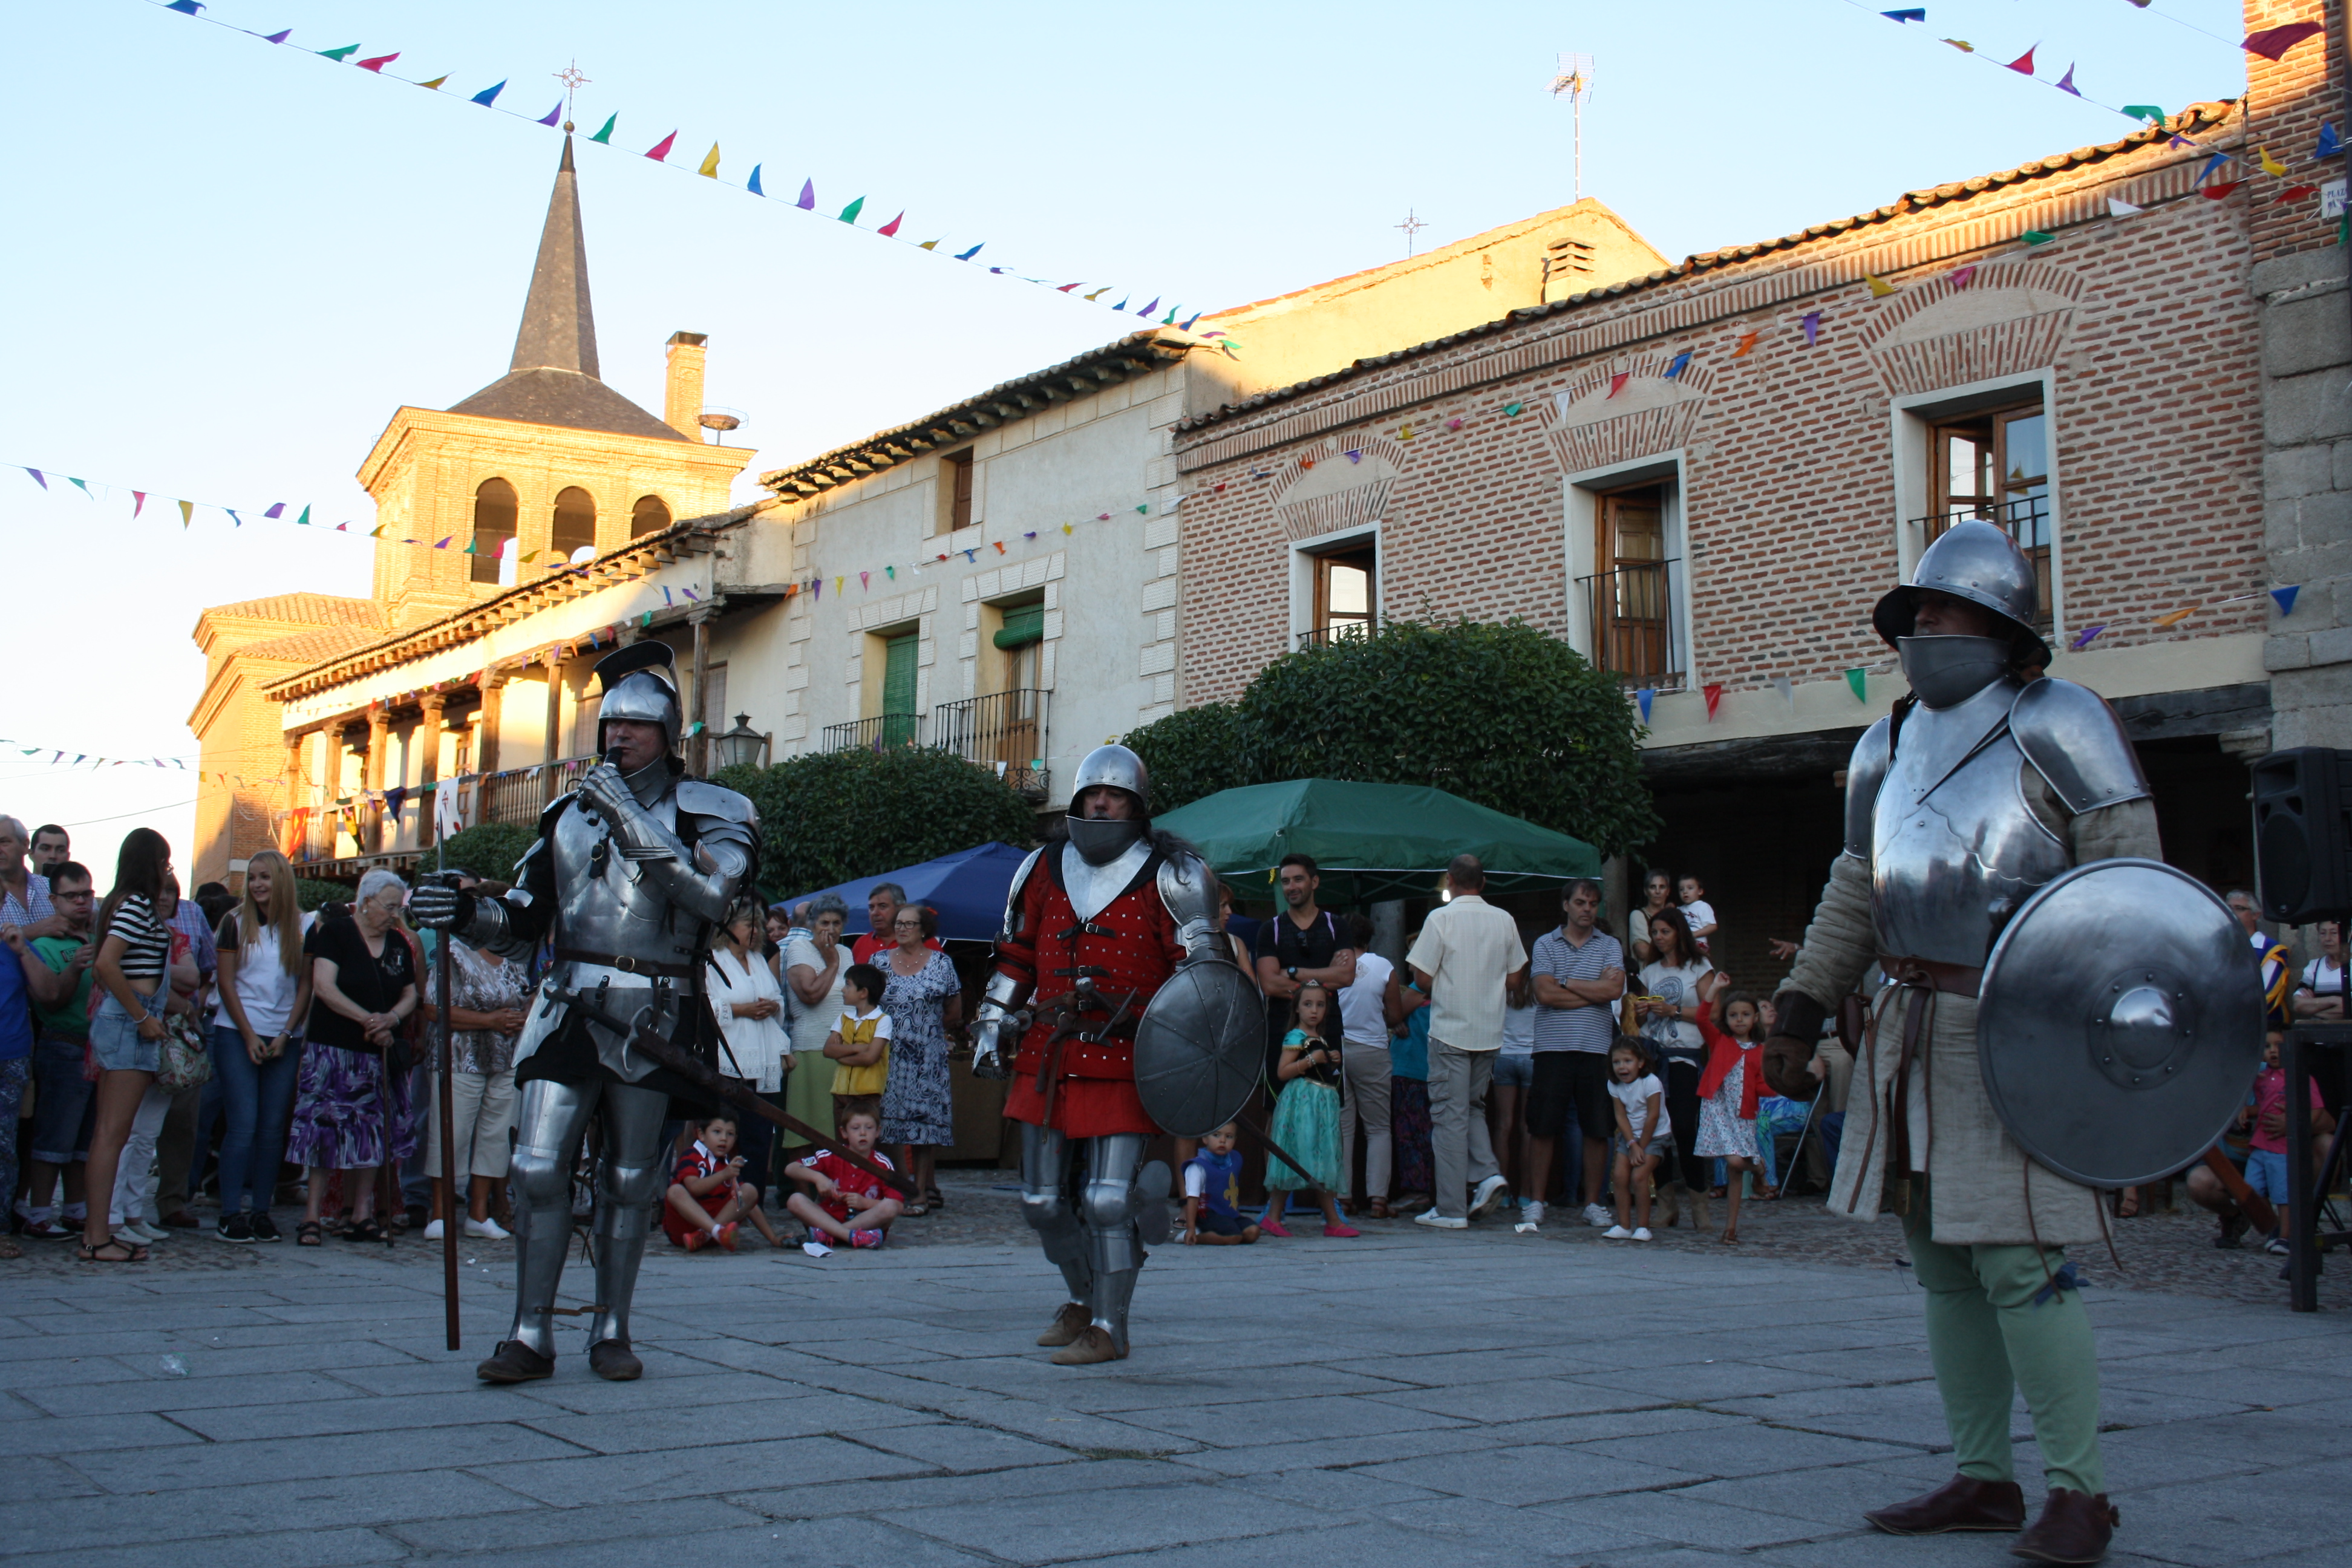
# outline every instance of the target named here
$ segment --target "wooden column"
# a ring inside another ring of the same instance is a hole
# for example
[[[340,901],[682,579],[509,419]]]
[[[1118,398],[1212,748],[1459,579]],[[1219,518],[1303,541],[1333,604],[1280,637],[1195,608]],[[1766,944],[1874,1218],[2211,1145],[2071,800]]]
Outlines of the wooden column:
[[[282,778],[286,808],[289,817],[294,810],[306,804],[302,797],[303,772],[302,754],[310,731],[299,731],[285,737],[286,757]],[[308,858],[310,844],[310,818],[303,820],[302,837],[295,845],[289,858],[297,861]],[[281,829],[276,847],[283,847],[286,837]]]
[[[543,759],[546,766],[542,773],[542,803],[551,803],[560,791],[553,764],[560,757],[562,682],[562,666],[556,655],[551,651],[545,658],[547,687]]]
[[[430,787],[438,781],[438,760],[443,737],[446,696],[435,691],[421,697],[422,714],[416,732],[420,739],[422,752],[418,792],[419,828],[417,842],[420,848],[429,848],[436,843],[436,796]]]
[[[373,795],[383,788],[384,766],[388,752],[389,713],[383,707],[373,708],[368,716],[368,741],[362,786]],[[384,815],[381,804],[371,797],[366,803],[362,816],[364,836],[362,847],[363,852],[383,853],[385,849]]]
[[[688,701],[681,724],[681,731],[689,731],[700,718],[705,706],[709,667],[709,613],[698,609],[690,617],[693,635]],[[709,738],[707,731],[686,742],[685,759],[688,773],[698,777],[708,776]]]
[[[475,760],[475,771],[484,776],[499,770],[499,736],[505,674],[488,670],[479,678],[480,703],[478,716],[480,731]]]

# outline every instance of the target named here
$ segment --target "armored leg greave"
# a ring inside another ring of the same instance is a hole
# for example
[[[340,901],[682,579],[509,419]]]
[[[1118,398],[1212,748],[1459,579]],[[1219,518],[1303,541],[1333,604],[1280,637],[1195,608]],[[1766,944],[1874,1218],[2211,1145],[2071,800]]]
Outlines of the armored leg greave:
[[[619,1084],[604,1086],[604,1138],[598,1173],[599,1205],[597,1219],[597,1300],[602,1309],[591,1321],[590,1345],[610,1339],[628,1342],[628,1312],[654,1214],[664,1189],[661,1135],[668,1097],[662,1091]]]
[[[1094,1273],[1085,1232],[1070,1200],[1068,1186],[1073,1150],[1069,1140],[1059,1131],[1025,1123],[1022,1125],[1022,1204],[1024,1218],[1039,1233],[1045,1256],[1062,1270],[1072,1303],[1090,1306]]]
[[[568,1250],[572,1222],[569,1177],[585,1127],[599,1098],[600,1084],[568,1084],[541,1079],[523,1084],[518,1113],[519,1133],[510,1168],[518,1196],[516,1318],[509,1337],[545,1357],[555,1354],[550,1314]]]
[[[1144,1255],[1137,1226],[1135,1181],[1147,1141],[1140,1134],[1120,1133],[1085,1140],[1086,1172],[1081,1207],[1088,1258],[1095,1277],[1090,1305],[1094,1325],[1106,1331],[1121,1354],[1127,1351],[1129,1306]]]

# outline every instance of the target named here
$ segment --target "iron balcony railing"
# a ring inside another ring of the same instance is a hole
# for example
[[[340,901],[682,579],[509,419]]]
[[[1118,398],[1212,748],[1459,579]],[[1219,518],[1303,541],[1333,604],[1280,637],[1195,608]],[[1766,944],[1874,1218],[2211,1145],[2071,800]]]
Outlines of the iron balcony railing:
[[[1022,795],[1042,799],[1047,788],[1048,693],[1038,689],[1017,689],[936,706],[932,720],[932,743],[978,765],[990,768]]]
[[[1637,688],[1674,689],[1685,684],[1686,666],[1677,625],[1675,588],[1672,569],[1680,563],[1677,559],[1633,564],[1574,580],[1586,593],[1593,665]]]
[[[914,712],[886,713],[854,721],[827,726],[822,731],[823,750],[828,752],[917,745],[920,743],[921,717]]]
[[[1297,634],[1295,640],[1296,647],[1302,650],[1311,647],[1323,647],[1344,641],[1363,639],[1376,634],[1379,629],[1377,623],[1370,620],[1338,621]]]
[[[1991,521],[2008,531],[2034,567],[2037,580],[2037,610],[2035,630],[2047,632],[2052,624],[2051,542],[2055,529],[2047,493],[2036,493],[2008,501],[1956,505],[1945,512],[1910,521],[1923,547],[1938,537],[1955,522],[1971,520]]]
[[[599,757],[593,754],[556,760],[551,763],[499,772],[482,777],[476,787],[477,821],[501,824],[526,825],[536,822],[547,805],[576,784],[581,777],[599,762]]]

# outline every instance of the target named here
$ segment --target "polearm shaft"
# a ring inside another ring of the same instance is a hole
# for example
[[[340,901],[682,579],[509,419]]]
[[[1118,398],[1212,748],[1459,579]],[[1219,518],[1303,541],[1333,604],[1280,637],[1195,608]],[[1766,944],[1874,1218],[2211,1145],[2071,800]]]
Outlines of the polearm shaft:
[[[719,1076],[715,1070],[643,1024],[623,1020],[595,1005],[581,992],[558,988],[552,994],[554,999],[582,1010],[588,1016],[630,1037],[631,1047],[652,1059],[656,1065],[678,1075],[699,1089],[830,1152],[907,1197],[914,1195],[912,1176],[887,1169],[840,1145],[838,1138],[820,1131],[781,1110],[747,1087]]]
[[[440,1173],[442,1184],[446,1332],[447,1347],[453,1352],[460,1348],[457,1245],[459,1200],[456,1185],[452,1028],[452,984],[454,932],[442,932],[436,987],[436,1078],[441,1152]]]

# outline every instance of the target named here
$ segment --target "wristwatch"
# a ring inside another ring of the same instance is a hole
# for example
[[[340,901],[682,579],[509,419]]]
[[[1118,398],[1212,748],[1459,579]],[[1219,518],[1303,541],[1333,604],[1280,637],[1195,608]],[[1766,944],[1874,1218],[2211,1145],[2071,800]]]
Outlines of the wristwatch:
[[[1296,981],[1297,977],[1297,966],[1294,965],[1286,967],[1286,973],[1291,980]]]

